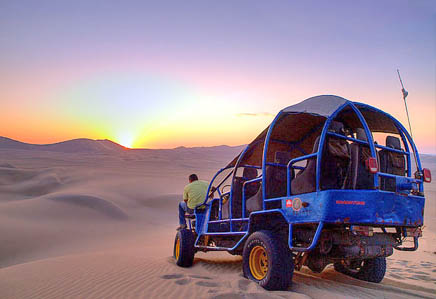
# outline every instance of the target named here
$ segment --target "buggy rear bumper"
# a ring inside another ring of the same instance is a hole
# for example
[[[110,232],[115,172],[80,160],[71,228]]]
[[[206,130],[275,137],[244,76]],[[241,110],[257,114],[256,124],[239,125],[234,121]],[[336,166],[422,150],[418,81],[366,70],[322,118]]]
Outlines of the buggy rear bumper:
[[[366,225],[385,227],[418,227],[423,225],[423,219],[425,198],[420,196],[399,194],[398,193],[376,190],[326,190],[317,192],[303,194],[281,198],[283,215],[290,224],[319,223],[321,222],[325,224]]]
[[[282,208],[283,214],[289,224],[289,248],[294,251],[310,251],[317,246],[324,227],[329,224],[338,225],[365,225],[384,228],[389,227],[416,228],[423,225],[423,219],[425,198],[420,196],[398,194],[390,192],[375,190],[328,190],[324,191],[304,194],[282,198]],[[316,224],[316,229],[308,247],[296,247],[292,241],[295,224]],[[392,254],[392,246],[399,250],[412,251],[418,248],[418,236],[414,236],[414,247],[401,247],[394,243],[388,246],[377,244],[373,247],[361,247],[369,253],[359,252],[365,256],[380,255],[387,256]]]

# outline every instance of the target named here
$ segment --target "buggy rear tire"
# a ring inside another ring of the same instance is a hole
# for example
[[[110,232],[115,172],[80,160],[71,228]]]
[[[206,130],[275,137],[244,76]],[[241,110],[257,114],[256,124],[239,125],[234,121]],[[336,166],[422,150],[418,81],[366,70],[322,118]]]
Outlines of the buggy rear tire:
[[[283,240],[271,232],[266,230],[253,233],[245,243],[243,253],[243,273],[245,277],[251,280],[256,281],[259,285],[268,290],[287,290],[291,283],[294,269],[294,265],[290,250],[288,248]]]
[[[379,257],[377,258],[367,259],[360,262],[358,267],[355,265],[350,267],[341,262],[334,263],[335,270],[346,275],[362,280],[370,282],[379,283],[383,280],[386,272],[386,257]]]
[[[189,230],[183,229],[177,232],[174,243],[173,256],[175,260],[177,265],[183,267],[191,267],[193,263],[195,253],[194,244],[195,241],[193,233]]]

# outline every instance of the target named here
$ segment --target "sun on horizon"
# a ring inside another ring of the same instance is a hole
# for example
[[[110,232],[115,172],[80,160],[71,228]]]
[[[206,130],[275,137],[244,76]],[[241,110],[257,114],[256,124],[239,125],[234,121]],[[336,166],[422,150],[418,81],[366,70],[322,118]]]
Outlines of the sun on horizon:
[[[115,141],[119,144],[127,148],[132,148],[134,143],[135,139],[132,133],[128,132],[121,132],[115,139]]]

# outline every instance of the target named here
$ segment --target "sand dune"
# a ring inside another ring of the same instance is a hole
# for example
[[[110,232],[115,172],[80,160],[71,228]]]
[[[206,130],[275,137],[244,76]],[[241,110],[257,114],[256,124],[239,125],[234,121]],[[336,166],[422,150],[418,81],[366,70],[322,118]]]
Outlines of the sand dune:
[[[45,151],[65,153],[77,153],[110,154],[118,155],[121,153],[130,153],[126,158],[138,158],[138,154],[146,157],[151,155],[153,159],[165,157],[175,160],[176,157],[183,158],[195,155],[201,160],[206,159],[206,160],[218,155],[221,159],[228,156],[230,159],[234,158],[235,154],[243,149],[243,146],[239,146],[231,147],[226,145],[207,147],[194,147],[188,148],[183,146],[172,149],[128,149],[121,145],[110,140],[95,140],[83,138],[76,139],[50,144],[31,144],[22,142],[5,137],[0,136],[0,149],[15,150]]]
[[[2,184],[3,186],[0,185],[1,192],[8,193],[12,193],[21,194],[25,196],[37,196],[47,194],[52,192],[59,188],[62,184],[58,176],[54,172],[48,171],[35,172],[12,168],[7,168],[6,171],[0,168],[0,176],[4,177],[4,181],[11,180],[15,180],[15,182],[10,184]]]
[[[424,234],[418,251],[410,253],[396,252],[388,260],[388,272],[381,285],[359,281],[336,272],[330,267],[320,274],[314,274],[307,268],[295,273],[293,286],[287,292],[268,292],[242,277],[241,258],[224,253],[197,253],[193,268],[177,268],[172,259],[172,247],[177,223],[176,210],[187,175],[196,171],[204,179],[209,180],[216,170],[224,165],[240,151],[240,147],[182,148],[171,150],[124,150],[119,153],[84,152],[74,153],[33,149],[2,148],[0,143],[0,298],[250,298],[408,298],[413,297],[432,298],[436,292],[436,212],[435,208],[436,192],[435,183],[426,186],[427,197]],[[423,156],[423,164],[436,173],[435,156]]]
[[[56,152],[73,153],[84,152],[101,153],[120,152],[126,149],[122,146],[109,140],[95,140],[83,138],[66,141],[52,144],[38,145],[40,144],[32,144],[20,142],[12,139],[0,136],[0,148],[8,149],[21,150],[53,151]]]
[[[128,218],[127,214],[120,208],[115,204],[108,200],[103,199],[95,196],[86,195],[70,194],[62,194],[48,197],[48,199],[71,205],[75,205],[92,209],[108,216],[114,219],[122,220]]]

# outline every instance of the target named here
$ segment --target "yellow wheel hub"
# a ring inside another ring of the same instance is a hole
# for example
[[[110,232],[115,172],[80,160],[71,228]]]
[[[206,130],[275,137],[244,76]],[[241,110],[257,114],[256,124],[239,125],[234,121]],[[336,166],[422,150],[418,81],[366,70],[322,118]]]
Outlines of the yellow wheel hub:
[[[175,247],[175,259],[178,260],[180,253],[180,238],[177,238],[177,239]]]
[[[267,274],[268,268],[268,257],[265,248],[261,246],[256,246],[251,250],[249,258],[249,265],[252,276],[257,280],[261,280],[265,278]]]

